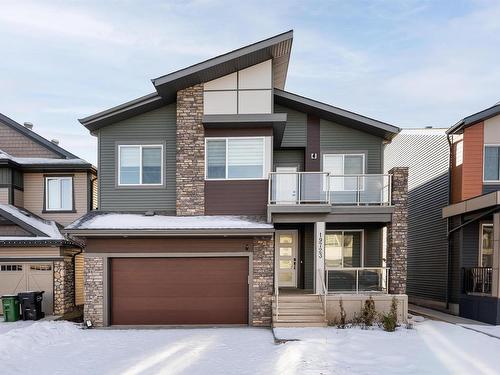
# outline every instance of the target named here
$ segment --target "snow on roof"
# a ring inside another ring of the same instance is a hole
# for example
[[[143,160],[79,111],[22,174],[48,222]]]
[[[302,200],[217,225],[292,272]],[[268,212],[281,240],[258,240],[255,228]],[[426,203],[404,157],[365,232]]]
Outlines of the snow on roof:
[[[60,232],[55,222],[42,219],[29,212],[11,205],[0,204],[0,209],[20,220],[32,227],[45,234],[46,236],[29,237],[25,236],[0,236],[0,240],[31,240],[63,240],[64,238]]]
[[[0,159],[10,160],[19,164],[38,165],[38,164],[43,165],[47,164],[62,165],[68,165],[83,164],[81,165],[90,164],[86,161],[78,158],[74,159],[47,158],[33,158],[19,157],[15,157],[1,150],[0,151]]]
[[[137,229],[175,230],[190,229],[274,229],[273,225],[260,221],[256,219],[243,216],[169,216],[163,215],[145,216],[144,214],[126,213],[101,213],[96,215],[83,217],[66,227],[66,229],[122,229],[126,230]]]

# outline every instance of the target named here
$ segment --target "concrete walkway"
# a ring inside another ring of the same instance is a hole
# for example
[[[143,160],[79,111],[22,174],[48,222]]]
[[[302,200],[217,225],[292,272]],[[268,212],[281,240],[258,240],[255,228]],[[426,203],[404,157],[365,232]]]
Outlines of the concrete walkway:
[[[474,325],[478,325],[489,326],[489,324],[482,322],[469,319],[450,314],[424,307],[411,304],[409,304],[408,307],[409,312],[415,315],[419,315],[434,320],[443,321],[448,323],[462,325],[460,324]]]

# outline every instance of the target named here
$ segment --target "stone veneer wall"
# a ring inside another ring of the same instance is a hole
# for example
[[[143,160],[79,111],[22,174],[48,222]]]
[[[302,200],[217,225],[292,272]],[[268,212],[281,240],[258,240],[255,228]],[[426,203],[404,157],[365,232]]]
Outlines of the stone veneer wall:
[[[253,311],[252,326],[270,326],[272,321],[272,307],[274,272],[274,241],[272,237],[255,237],[253,240]]]
[[[408,219],[408,167],[394,167],[387,173],[392,174],[392,203],[394,210],[392,221],[387,227],[387,265],[390,269],[389,289],[389,293],[394,294],[406,294],[407,270],[407,235],[408,227],[407,223]]]
[[[75,297],[74,293],[75,289],[74,280],[74,271],[72,259],[71,257],[65,257],[64,260],[54,262],[53,276],[54,280],[54,315],[63,315],[74,310],[75,306]]]
[[[85,301],[84,308],[84,319],[92,321],[93,325],[97,327],[103,326],[104,322],[104,287],[103,283],[104,279],[104,260],[102,257],[86,256],[84,264],[84,273],[85,277],[84,288]]]
[[[204,179],[205,169],[204,162],[205,156],[204,129],[202,121],[203,113],[203,85],[199,84],[177,92],[177,122],[176,175],[176,212],[178,216],[199,215],[204,215]]]

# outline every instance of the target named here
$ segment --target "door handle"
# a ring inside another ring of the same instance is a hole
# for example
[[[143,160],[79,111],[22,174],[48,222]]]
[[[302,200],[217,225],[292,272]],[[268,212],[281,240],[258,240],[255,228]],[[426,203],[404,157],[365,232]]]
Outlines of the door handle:
[[[293,264],[293,268],[296,269],[296,258],[294,258]]]

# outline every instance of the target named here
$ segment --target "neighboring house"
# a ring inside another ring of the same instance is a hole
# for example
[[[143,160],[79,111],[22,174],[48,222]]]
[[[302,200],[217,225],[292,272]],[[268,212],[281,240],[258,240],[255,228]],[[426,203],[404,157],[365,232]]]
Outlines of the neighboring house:
[[[443,209],[443,217],[448,219],[450,252],[449,259],[449,283],[448,298],[452,308],[461,316],[500,325],[500,251],[499,247],[500,229],[500,103],[463,119],[453,126],[447,131],[451,146],[451,200],[449,205]]]
[[[383,174],[383,147],[400,131],[397,127],[304,97],[284,91],[292,42],[290,31],[152,80],[156,92],[80,120],[98,140],[99,208],[66,227],[66,232],[85,238],[85,317],[96,325],[187,324],[322,325],[338,316],[340,297],[350,317],[358,312],[369,295],[374,296],[378,311],[389,308],[393,294],[399,303],[400,319],[406,319],[406,274],[407,168],[395,168]]]
[[[76,305],[83,305],[83,267],[82,242],[63,235],[60,230],[66,225],[91,210],[93,198],[96,193],[96,170],[92,165],[58,146],[57,141],[49,141],[32,131],[32,125],[28,123],[23,126],[0,113],[0,295],[17,293],[28,290],[44,290],[43,308],[45,313],[61,315],[73,310]]]
[[[405,166],[409,168],[408,185],[408,272],[407,291],[409,302],[439,309],[447,309],[447,288],[448,284],[447,269],[448,248],[447,233],[447,220],[442,218],[442,208],[448,204],[449,190],[448,186],[449,178],[449,147],[446,129],[428,128],[419,129],[403,129],[390,143],[385,146],[384,155],[385,172],[396,166]]]

